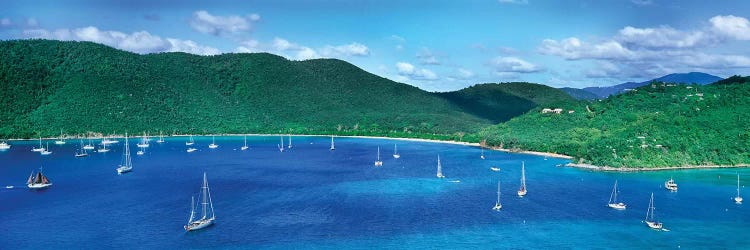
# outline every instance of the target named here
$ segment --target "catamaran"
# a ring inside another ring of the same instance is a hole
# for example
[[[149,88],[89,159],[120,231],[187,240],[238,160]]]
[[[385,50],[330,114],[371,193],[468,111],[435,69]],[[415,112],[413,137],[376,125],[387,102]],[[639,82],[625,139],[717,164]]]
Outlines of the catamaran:
[[[664,185],[666,189],[670,190],[671,191],[676,191],[678,190],[678,186],[677,185],[671,176],[670,179],[667,181],[666,181]]]
[[[2,142],[0,142],[0,150],[6,150],[11,148],[11,145],[4,141]]]
[[[248,149],[249,147],[247,145],[247,138],[248,137],[244,136],[244,144],[241,148],[242,151],[243,149],[243,151]]]
[[[651,195],[650,201],[645,220],[645,222],[647,226],[653,229],[660,229],[664,228],[662,223],[657,221],[654,214],[655,210],[654,204],[653,193]]]
[[[501,195],[500,188],[500,180],[498,180],[497,189],[497,200],[495,206],[494,205],[493,210],[500,210],[502,207],[500,200],[500,193]]]
[[[380,159],[380,147],[378,147],[377,154],[377,158],[375,162],[374,161],[374,166],[379,167],[383,165],[383,163]]]
[[[146,148],[150,146],[148,137],[147,136],[145,132],[140,143],[137,144],[137,147],[142,148]]]
[[[52,154],[52,151],[49,151],[49,142],[47,142],[47,146],[45,150],[40,152],[41,155],[48,155]]]
[[[277,144],[278,147],[280,152],[283,152],[284,150],[284,145],[283,136],[280,136],[280,144]]]
[[[32,148],[31,152],[42,152],[46,150],[42,145],[42,139],[40,136],[39,141],[39,147],[37,148]]]
[[[737,196],[734,198],[735,202],[735,203],[740,204],[742,203],[743,199],[740,195],[740,187],[739,174],[737,174]]]
[[[608,204],[608,206],[614,209],[621,210],[627,209],[625,204],[621,202],[617,202],[617,197],[618,193],[617,186],[617,181],[616,179],[610,198]]]
[[[188,222],[184,227],[186,231],[192,231],[201,229],[212,225],[215,219],[214,209],[212,203],[210,193],[206,175],[204,171],[203,183],[199,197],[200,202],[201,201],[200,205],[202,209],[200,219],[196,219],[195,202],[194,195],[191,199],[191,213]]]
[[[209,144],[209,148],[213,149],[218,148],[218,146],[215,142],[215,136],[212,136],[212,142],[213,143]]]
[[[55,141],[54,144],[58,145],[62,145],[66,143],[63,138],[63,133],[61,129],[61,134],[59,138],[57,138],[59,139]]]
[[[42,167],[40,167],[39,172],[35,175],[33,171],[31,173],[27,181],[27,184],[28,188],[33,189],[43,189],[48,187],[52,185],[52,184],[48,178],[42,173]]]
[[[525,174],[525,163],[526,162],[522,161],[522,169],[521,186],[519,190],[517,191],[517,195],[521,197],[525,196],[527,193],[526,183]]]
[[[332,134],[331,139],[330,149],[331,151],[335,150],[334,142],[334,138]]]
[[[442,168],[439,155],[438,154],[437,163],[437,170],[436,177],[439,178],[445,178],[445,177],[442,172]]]
[[[195,145],[194,144],[194,140],[192,134],[191,136],[190,134],[189,139],[185,144],[187,146]]]
[[[160,139],[155,142],[159,143],[163,143],[165,142],[163,136],[162,132],[160,132],[159,138]]]
[[[95,149],[94,144],[93,146],[92,142],[90,138],[88,140],[88,144],[84,146],[83,145],[83,149],[87,150],[91,150]]]
[[[394,149],[393,158],[398,159],[400,158],[400,155],[397,150],[397,146],[398,145],[394,144]]]
[[[131,172],[133,167],[129,148],[128,137],[126,133],[125,138],[125,142],[124,149],[123,158],[121,163],[116,170],[118,174],[122,174],[126,173]]]
[[[105,153],[110,151],[107,147],[108,144],[111,144],[109,143],[105,143],[106,138],[105,140],[104,138],[102,142],[101,145],[102,143],[102,148],[97,149],[97,152],[100,153]]]
[[[292,138],[290,134],[288,138],[289,138],[289,139],[287,148],[290,149],[292,148]]]
[[[88,155],[84,145],[83,146],[83,141],[81,138],[80,143],[80,147],[82,147],[78,150],[80,151],[76,151],[75,156],[76,157],[87,157]]]

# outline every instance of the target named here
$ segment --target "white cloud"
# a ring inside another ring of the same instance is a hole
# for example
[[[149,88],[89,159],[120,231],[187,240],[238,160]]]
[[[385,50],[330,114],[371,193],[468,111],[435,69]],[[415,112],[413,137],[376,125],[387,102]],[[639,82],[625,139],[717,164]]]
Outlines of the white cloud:
[[[409,63],[403,62],[399,62],[395,64],[399,75],[402,76],[407,77],[412,80],[425,80],[430,81],[437,80],[438,76],[433,72],[427,69],[423,69],[417,68],[413,65]]]
[[[239,53],[250,53],[259,52],[258,46],[259,48],[260,44],[257,40],[252,39],[240,42],[240,46],[237,47],[234,52]]]
[[[344,45],[336,46],[332,46],[328,45],[321,49],[321,54],[325,56],[337,57],[342,55],[349,56],[368,56],[370,52],[368,47],[364,45],[359,43],[353,42],[354,43]]]
[[[495,71],[499,73],[530,73],[537,72],[541,71],[541,68],[533,64],[519,58],[515,57],[504,57],[500,56],[496,57],[490,61],[490,64]]]
[[[731,15],[726,16],[714,16],[709,20],[712,25],[712,29],[721,35],[739,40],[750,40],[750,22],[748,19]]]
[[[572,37],[559,41],[548,39],[543,40],[539,50],[542,54],[560,56],[568,60],[587,59],[625,59],[633,57],[633,52],[626,48],[616,41],[606,41],[601,43],[593,44],[586,43],[581,41],[576,37]]]
[[[619,31],[619,35],[615,38],[622,43],[638,47],[663,48],[689,48],[694,47],[712,42],[712,38],[708,35],[701,31],[686,32],[677,30],[667,26],[664,26],[656,28],[636,28],[628,26]]]
[[[427,48],[424,47],[417,52],[416,56],[420,63],[426,65],[440,65],[441,63],[437,58],[437,56]]]
[[[236,33],[246,31],[252,28],[252,23],[260,20],[260,16],[257,14],[252,14],[246,17],[234,15],[228,16],[214,16],[204,10],[200,10],[193,13],[193,15],[189,23],[192,28],[197,31],[202,33],[211,34],[216,36]]]
[[[527,0],[498,0],[499,3],[506,4],[527,4],[530,2]]]
[[[273,39],[270,46],[272,50],[283,55],[288,58],[298,60],[305,60],[325,57],[330,58],[342,58],[352,56],[368,56],[370,52],[368,47],[362,44],[354,42],[349,44],[340,45],[336,46],[332,45],[327,45],[321,48],[316,49],[294,43],[279,37]],[[292,57],[287,53],[291,51]]]
[[[609,77],[613,75],[615,75],[621,72],[621,70],[617,65],[610,62],[604,61],[602,61],[602,62],[598,64],[598,67],[593,69],[589,69],[585,71],[585,76],[589,78],[604,78]]]
[[[463,79],[470,79],[474,77],[475,75],[472,71],[462,68],[460,68],[456,71],[458,71],[458,78]]]
[[[221,53],[218,49],[206,46],[202,46],[192,41],[169,38],[164,39],[158,36],[153,35],[146,31],[140,31],[129,34],[117,31],[104,31],[92,26],[73,29],[59,29],[51,31],[44,29],[32,29],[23,31],[24,36],[31,38],[36,38],[60,40],[87,41],[99,43],[120,49],[142,54],[146,53],[167,52],[183,52],[201,55],[212,55]]]

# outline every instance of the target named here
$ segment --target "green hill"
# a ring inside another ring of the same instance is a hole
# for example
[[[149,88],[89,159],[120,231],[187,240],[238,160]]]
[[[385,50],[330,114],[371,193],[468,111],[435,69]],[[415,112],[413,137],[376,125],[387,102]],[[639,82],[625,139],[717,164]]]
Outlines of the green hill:
[[[19,137],[54,136],[60,133],[75,134],[88,132],[117,133],[146,131],[172,133],[283,133],[419,136],[453,135],[474,132],[491,124],[490,120],[465,112],[454,104],[434,94],[371,74],[341,60],[327,59],[292,61],[270,54],[226,54],[215,56],[199,56],[182,53],[167,53],[139,55],[88,42],[66,42],[41,40],[0,41],[0,137]]]
[[[655,83],[599,101],[580,101],[561,104],[562,114],[542,113],[540,107],[502,124],[482,130],[478,136],[487,139],[488,144],[502,147],[561,153],[576,157],[576,162],[615,167],[654,167],[700,165],[733,165],[750,163],[750,113],[750,82],[739,84],[679,85]]]
[[[558,89],[538,84],[519,82],[513,82],[509,83],[491,83],[479,84],[456,91],[439,93],[436,93],[462,108],[465,112],[490,120],[495,123],[507,121],[511,118],[522,114],[538,106],[561,102],[572,101],[572,97]]]

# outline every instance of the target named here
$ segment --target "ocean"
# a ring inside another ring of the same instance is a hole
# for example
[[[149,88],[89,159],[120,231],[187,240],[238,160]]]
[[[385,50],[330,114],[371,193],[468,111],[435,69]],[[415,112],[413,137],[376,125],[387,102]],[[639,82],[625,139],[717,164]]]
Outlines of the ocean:
[[[131,140],[134,171],[118,176],[115,170],[122,159],[123,141],[113,145],[108,153],[89,152],[87,159],[73,157],[80,143],[70,139],[65,146],[50,145],[53,155],[43,156],[30,150],[38,141],[12,141],[12,150],[0,151],[0,249],[156,249],[238,249],[255,248],[278,249],[360,249],[383,248],[391,249],[582,248],[717,248],[744,249],[750,241],[750,204],[734,204],[737,173],[741,176],[742,188],[750,179],[748,169],[704,169],[622,173],[593,171],[559,166],[569,160],[485,150],[486,160],[480,159],[480,148],[471,146],[415,141],[336,137],[336,151],[329,151],[330,137],[293,137],[293,148],[278,152],[279,136],[248,136],[249,150],[241,151],[243,137],[216,137],[217,149],[208,149],[212,137],[196,137],[196,152],[186,153],[185,137],[170,137],[161,145],[153,140],[143,156],[135,155],[137,140]],[[200,231],[186,232],[183,228],[190,214],[190,198],[199,192],[204,171],[207,175],[216,215],[216,224]],[[48,190],[29,191],[24,181],[41,166],[53,184]],[[652,192],[654,196],[657,217],[669,231],[651,230],[643,222]],[[615,179],[620,190],[619,199],[628,205],[623,212],[606,207]],[[525,165],[528,191],[527,197],[517,197],[523,161]],[[501,183],[501,211],[493,211],[498,179]],[[680,187],[678,192],[670,192],[662,186],[672,176]],[[445,179],[436,178],[436,167],[439,154]],[[378,146],[381,150],[382,167],[373,167]],[[400,160],[392,157],[394,144],[398,145]]]

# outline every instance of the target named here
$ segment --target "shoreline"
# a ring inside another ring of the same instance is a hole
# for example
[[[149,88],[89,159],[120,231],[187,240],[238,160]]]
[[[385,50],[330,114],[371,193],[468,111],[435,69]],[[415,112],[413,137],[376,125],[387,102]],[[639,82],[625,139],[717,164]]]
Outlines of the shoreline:
[[[700,169],[710,169],[733,168],[739,168],[750,167],[750,164],[724,165],[688,165],[684,166],[662,167],[621,167],[599,166],[588,164],[584,164],[568,163],[563,166],[595,171],[612,172],[630,172],[653,171],[678,170],[693,169],[691,170]]]

